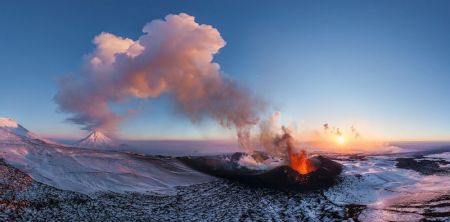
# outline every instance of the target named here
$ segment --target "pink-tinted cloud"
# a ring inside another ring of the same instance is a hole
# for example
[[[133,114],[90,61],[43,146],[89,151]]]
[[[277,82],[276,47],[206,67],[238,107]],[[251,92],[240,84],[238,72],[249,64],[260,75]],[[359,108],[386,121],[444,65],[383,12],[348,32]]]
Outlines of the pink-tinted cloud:
[[[64,77],[60,83],[60,89],[55,98],[60,110],[72,114],[69,120],[84,127],[84,129],[108,131],[115,128],[118,124],[127,114],[122,115],[112,112],[108,105],[112,103],[132,98],[149,99],[157,97],[165,93],[172,96],[176,104],[177,109],[188,116],[193,121],[201,120],[204,116],[209,116],[215,119],[224,126],[237,128],[239,133],[247,137],[249,132],[249,126],[258,122],[258,112],[263,106],[259,99],[255,98],[246,90],[238,86],[234,82],[223,75],[219,64],[213,62],[213,57],[226,44],[218,30],[211,26],[197,23],[193,16],[182,13],[177,15],[167,15],[164,20],[155,20],[145,25],[143,29],[144,34],[135,40],[118,36],[108,33],[102,33],[95,37],[93,42],[96,46],[95,50],[86,56],[84,64],[80,72],[75,75]]]

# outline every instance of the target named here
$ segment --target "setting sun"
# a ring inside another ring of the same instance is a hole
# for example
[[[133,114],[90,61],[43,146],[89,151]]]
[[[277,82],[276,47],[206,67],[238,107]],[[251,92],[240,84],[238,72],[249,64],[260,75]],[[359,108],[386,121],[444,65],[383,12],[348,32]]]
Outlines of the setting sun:
[[[0,44],[0,147],[0,221],[92,221],[189,221],[355,221],[450,221],[450,39],[450,0],[370,1],[329,1],[287,0],[280,4],[267,0],[227,1],[132,0],[98,1],[14,1],[0,1]]]
[[[336,138],[338,144],[342,145],[343,144],[347,141],[346,140],[344,136],[341,135]]]

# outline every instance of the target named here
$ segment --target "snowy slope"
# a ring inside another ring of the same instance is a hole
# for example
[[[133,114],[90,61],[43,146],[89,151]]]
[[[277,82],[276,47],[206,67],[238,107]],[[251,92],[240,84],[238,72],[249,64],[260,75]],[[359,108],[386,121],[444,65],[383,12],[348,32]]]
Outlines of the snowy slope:
[[[2,142],[17,143],[21,143],[24,139],[28,138],[29,139],[33,139],[37,138],[36,136],[32,134],[27,130],[13,120],[8,118],[0,118],[0,141]]]
[[[101,191],[126,192],[152,192],[168,194],[174,191],[174,187],[211,181],[213,178],[192,170],[174,158],[154,157],[149,157],[117,152],[68,147],[56,144],[51,144],[39,139],[23,127],[11,120],[2,118],[0,129],[0,158],[29,174],[35,180],[57,188],[85,193],[93,193]]]
[[[450,194],[450,174],[432,175],[423,175],[413,170],[403,169],[396,167],[396,156],[374,156],[359,160],[346,159],[341,161],[344,166],[344,171],[342,179],[340,183],[323,193],[328,199],[337,204],[354,204],[366,206],[359,218],[362,221],[419,221],[427,208],[434,211],[439,209],[434,209],[435,204],[443,204],[446,206],[444,210],[450,210],[450,201],[445,200]],[[421,207],[408,207],[415,204]]]
[[[59,188],[89,194],[101,191],[111,191],[120,193],[129,192],[168,194],[176,193],[176,186],[185,186],[196,184],[212,188],[204,192],[198,192],[197,185],[187,189],[183,195],[192,196],[195,203],[198,196],[204,194],[209,195],[208,200],[216,197],[221,212],[228,211],[231,203],[240,203],[242,197],[254,190],[242,187],[236,188],[239,198],[226,203],[220,202],[230,196],[230,185],[219,186],[224,182],[205,183],[216,179],[190,169],[174,158],[155,156],[142,156],[127,153],[68,147],[56,144],[51,144],[41,140],[12,120],[2,118],[0,122],[0,158],[29,174],[37,181]],[[321,197],[315,197],[309,201],[300,204],[306,194],[299,193],[299,201],[295,200],[294,207],[291,212],[278,211],[285,215],[293,215],[297,212],[301,212],[310,218],[314,218],[319,211],[307,208],[309,203],[325,201],[322,212],[337,206],[342,207],[348,204],[356,204],[364,206],[359,217],[360,221],[418,221],[431,212],[450,212],[450,185],[449,152],[442,152],[438,154],[431,154],[416,158],[416,160],[439,161],[437,167],[448,173],[434,174],[422,174],[415,170],[396,167],[397,157],[405,157],[392,155],[364,156],[357,158],[350,156],[340,156],[334,157],[345,166],[339,183],[322,192]],[[278,195],[269,201],[270,196],[256,198],[259,203],[263,199],[263,206],[267,206],[275,212],[277,207],[283,210],[285,205],[291,201],[291,197],[283,198]],[[198,206],[204,206],[207,202],[201,202]],[[205,208],[207,213],[210,208]],[[249,199],[254,196],[248,195]]]
[[[55,142],[42,138],[41,138],[34,134],[29,131],[15,121],[9,118],[0,118],[0,143],[7,144],[13,144],[36,143],[43,143],[56,144]]]

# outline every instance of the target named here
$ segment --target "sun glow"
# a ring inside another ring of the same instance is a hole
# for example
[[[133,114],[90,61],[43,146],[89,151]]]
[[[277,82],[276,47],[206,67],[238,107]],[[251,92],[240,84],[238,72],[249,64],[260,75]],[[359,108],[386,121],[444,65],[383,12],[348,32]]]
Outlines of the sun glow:
[[[344,136],[340,135],[336,137],[336,140],[339,145],[341,145],[345,144],[346,140],[346,138]]]

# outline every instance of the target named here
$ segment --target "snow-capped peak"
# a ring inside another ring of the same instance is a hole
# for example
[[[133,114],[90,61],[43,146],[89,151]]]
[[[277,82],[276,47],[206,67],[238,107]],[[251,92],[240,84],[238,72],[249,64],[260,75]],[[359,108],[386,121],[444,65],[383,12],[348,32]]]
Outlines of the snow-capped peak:
[[[36,139],[37,137],[12,119],[8,118],[0,118],[0,129],[5,132],[11,133],[15,135],[16,135],[33,139]]]
[[[112,139],[107,136],[102,132],[98,131],[93,131],[86,137],[78,142],[77,145],[81,147],[96,148],[102,148],[113,147],[117,146],[116,142]]]
[[[48,143],[55,144],[54,142],[40,137],[34,134],[19,124],[14,120],[10,118],[4,118],[0,117],[0,143],[4,143],[15,144],[38,140],[42,142]]]
[[[19,127],[19,124],[15,121],[12,119],[8,118],[4,118],[0,117],[0,127],[17,128]]]

